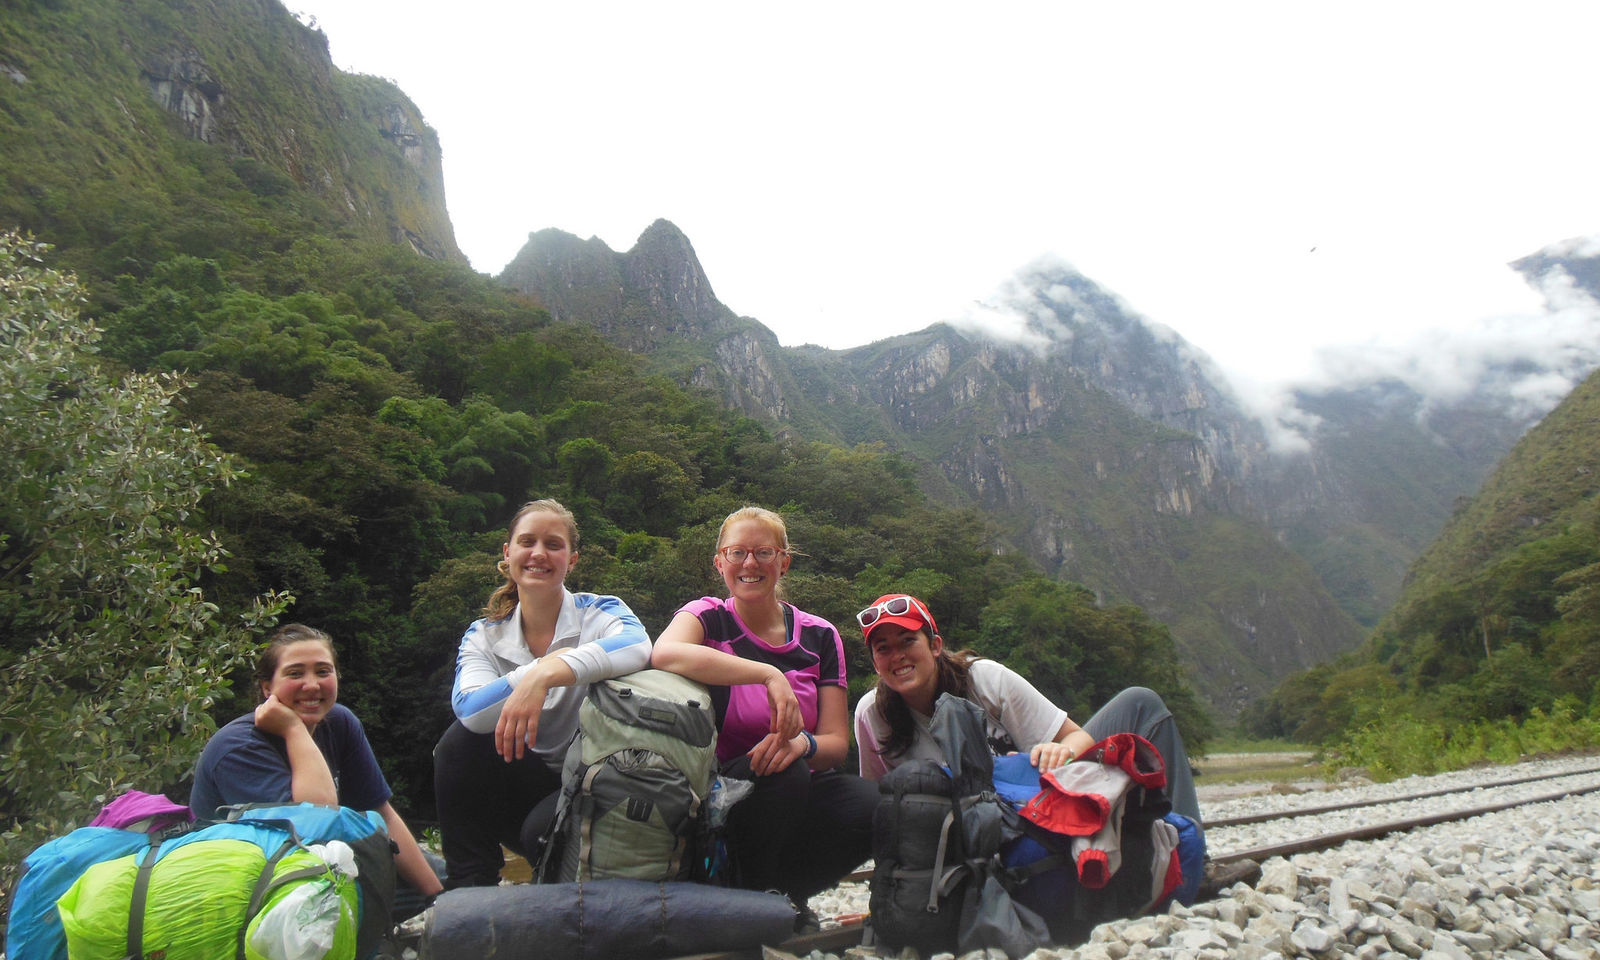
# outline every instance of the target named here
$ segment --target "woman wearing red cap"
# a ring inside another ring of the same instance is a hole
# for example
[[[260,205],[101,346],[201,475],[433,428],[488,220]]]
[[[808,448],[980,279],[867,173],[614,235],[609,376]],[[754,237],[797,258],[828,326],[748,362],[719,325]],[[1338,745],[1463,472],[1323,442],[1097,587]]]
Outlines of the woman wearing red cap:
[[[871,819],[879,797],[876,785],[835,769],[847,759],[850,733],[845,658],[839,633],[831,623],[782,600],[781,583],[793,556],[783,519],[773,511],[747,506],[728,516],[722,524],[713,563],[726,587],[728,598],[706,597],[685,604],[655,642],[652,664],[710,685],[718,722],[717,756],[725,775],[756,782],[753,793],[732,808],[726,834],[740,887],[782,890],[801,908],[811,896],[831,886],[871,855]]]
[[[1152,742],[1165,759],[1168,795],[1174,810],[1200,822],[1198,803],[1186,751],[1172,715],[1158,694],[1144,687],[1130,687],[1117,694],[1081,727],[1019,674],[996,661],[977,656],[970,651],[948,652],[927,605],[907,594],[887,594],[857,614],[879,679],[855,706],[855,730],[862,778],[876,781],[905,760],[923,757],[942,761],[940,750],[927,729],[937,697],[946,692],[976,702],[984,710],[991,749],[997,754],[1027,751],[1034,766],[1046,771],[1068,763],[1099,740],[1116,733],[1133,732]]]

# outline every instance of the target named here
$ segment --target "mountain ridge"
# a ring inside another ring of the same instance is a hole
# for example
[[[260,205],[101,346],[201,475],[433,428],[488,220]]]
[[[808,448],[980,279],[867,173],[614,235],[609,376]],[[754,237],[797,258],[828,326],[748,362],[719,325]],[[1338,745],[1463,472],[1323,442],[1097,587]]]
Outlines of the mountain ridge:
[[[1281,675],[1349,648],[1359,640],[1358,629],[1268,528],[1250,490],[1264,483],[1252,474],[1268,447],[1264,432],[1205,371],[1206,359],[1174,335],[1159,336],[1086,277],[1054,271],[1038,275],[1033,344],[1008,342],[944,323],[840,352],[810,345],[787,349],[760,323],[707,301],[711,286],[678,229],[657,221],[630,252],[610,252],[597,242],[539,232],[508,266],[500,279],[565,318],[591,324],[665,374],[712,389],[735,408],[797,436],[849,444],[882,443],[912,455],[924,491],[950,504],[978,506],[994,517],[1011,545],[1059,576],[1084,582],[1110,600],[1133,599],[1173,626],[1185,658],[1210,685],[1212,701],[1229,713]],[[1238,553],[1270,556],[1270,588],[1239,591],[1186,560],[1208,554],[1216,544],[1226,544],[1224,569]],[[604,290],[586,291],[574,281],[582,269],[560,265],[560,250],[605,263]],[[665,251],[685,259],[665,267],[659,261]],[[649,269],[631,262],[646,249]],[[681,302],[693,310],[663,318]]]
[[[616,253],[592,238],[584,251],[612,262],[606,309],[548,285],[550,250],[531,241],[500,277],[526,296],[569,308],[565,318],[599,327],[664,375],[715,391],[727,405],[785,432],[842,443],[880,443],[912,455],[923,490],[949,504],[976,504],[996,520],[1010,544],[1058,576],[1082,581],[1106,597],[1136,601],[1172,626],[1191,665],[1212,686],[1209,699],[1227,713],[1286,673],[1352,648],[1398,598],[1405,569],[1535,418],[1500,401],[1524,370],[1490,367],[1478,372],[1483,388],[1440,402],[1395,378],[1296,391],[1298,449],[1284,450],[1259,416],[1245,409],[1211,359],[1180,336],[1130,311],[1117,296],[1063,263],[1039,263],[1022,272],[998,308],[1022,321],[1003,335],[973,325],[944,323],[845,350],[782,346],[766,327],[719,304],[687,237],[667,221],[656,221],[630,250]],[[1559,248],[1515,263],[1532,284],[1565,261]],[[545,273],[522,269],[534,248],[545,250]],[[1227,582],[1217,567],[1232,568],[1251,589]]]

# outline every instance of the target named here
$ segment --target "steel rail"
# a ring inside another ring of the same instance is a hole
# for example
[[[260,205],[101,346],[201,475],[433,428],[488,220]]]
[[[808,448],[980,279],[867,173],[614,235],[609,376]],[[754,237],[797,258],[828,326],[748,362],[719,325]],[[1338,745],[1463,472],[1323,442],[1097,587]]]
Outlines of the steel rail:
[[[1253,824],[1360,808],[1436,797],[1482,789],[1489,789],[1572,776],[1600,773],[1600,766],[1581,770],[1537,775],[1460,787],[1442,788],[1405,796],[1382,799],[1369,799],[1322,806],[1290,809],[1275,812],[1245,815],[1203,821],[1206,829]]]
[[[1248,859],[1259,861],[1276,856],[1284,856],[1327,849],[1352,841],[1372,839],[1391,834],[1474,817],[1536,803],[1549,802],[1600,791],[1600,783],[1547,793],[1537,797],[1491,804],[1460,810],[1409,818],[1282,843],[1211,856],[1210,862],[1222,864]]]

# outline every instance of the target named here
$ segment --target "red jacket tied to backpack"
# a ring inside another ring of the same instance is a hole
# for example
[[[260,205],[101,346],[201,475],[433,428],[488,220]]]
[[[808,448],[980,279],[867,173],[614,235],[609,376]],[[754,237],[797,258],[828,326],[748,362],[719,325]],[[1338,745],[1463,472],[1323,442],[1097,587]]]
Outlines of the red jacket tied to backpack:
[[[1021,816],[1051,832],[1073,837],[1071,848],[1082,886],[1091,889],[1103,888],[1120,866],[1122,815],[1129,791],[1135,787],[1160,789],[1166,786],[1165,763],[1152,743],[1135,734],[1119,732],[1096,743],[1076,761],[1041,774],[1041,791],[1019,811]],[[1176,887],[1182,878],[1176,852],[1178,839],[1176,829],[1158,819],[1151,827],[1156,862],[1152,863],[1152,901],[1166,895]]]

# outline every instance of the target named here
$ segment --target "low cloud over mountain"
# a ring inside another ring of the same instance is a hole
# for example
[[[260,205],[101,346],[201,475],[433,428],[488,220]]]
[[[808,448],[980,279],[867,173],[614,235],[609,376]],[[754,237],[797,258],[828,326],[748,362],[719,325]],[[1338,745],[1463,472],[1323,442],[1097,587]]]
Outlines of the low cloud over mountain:
[[[1166,325],[1144,318],[1118,296],[1095,285],[1062,259],[1044,258],[1022,269],[988,300],[976,301],[950,323],[955,327],[1043,352],[1081,335],[1082,325],[1116,330],[1135,322],[1153,338],[1170,344],[1260,421],[1274,450],[1285,453],[1305,452],[1321,417],[1304,398],[1382,385],[1401,387],[1419,396],[1418,416],[1468,401],[1497,410],[1524,427],[1540,419],[1600,364],[1600,236],[1562,241],[1512,264],[1545,301],[1539,312],[1469,318],[1441,316],[1421,330],[1316,348],[1309,373],[1280,378],[1274,371],[1227,369]]]

